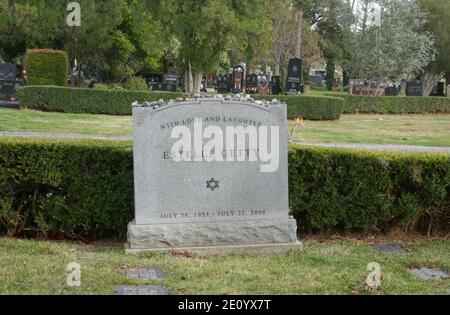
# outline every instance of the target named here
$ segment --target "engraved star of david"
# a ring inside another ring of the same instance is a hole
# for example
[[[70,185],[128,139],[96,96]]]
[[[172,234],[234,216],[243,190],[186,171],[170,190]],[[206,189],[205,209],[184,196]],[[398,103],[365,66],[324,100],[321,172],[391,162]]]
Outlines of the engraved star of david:
[[[207,186],[205,187],[211,189],[213,191],[217,188],[219,188],[219,181],[217,181],[213,178],[212,178],[208,181],[206,181]]]

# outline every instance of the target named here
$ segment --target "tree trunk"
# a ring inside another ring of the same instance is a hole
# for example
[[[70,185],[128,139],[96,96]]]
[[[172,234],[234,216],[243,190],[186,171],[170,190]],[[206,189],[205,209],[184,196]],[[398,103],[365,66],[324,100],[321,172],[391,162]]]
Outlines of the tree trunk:
[[[328,60],[326,64],[326,74],[327,78],[326,82],[327,88],[329,91],[333,90],[334,81],[335,77],[335,64],[334,60]]]
[[[286,87],[287,75],[287,62],[286,62],[282,64],[283,65],[279,68],[280,78],[280,86],[282,91],[285,91]]]
[[[76,79],[74,71],[74,67],[73,65],[69,66],[71,67],[71,72],[70,70],[71,75],[71,79],[70,77],[71,81],[69,82],[71,82],[71,86],[72,88],[76,86]]]
[[[185,70],[184,75],[184,91],[185,93],[189,93],[189,75],[188,70]]]
[[[193,92],[194,94],[194,84],[193,80],[192,67],[190,61],[188,62],[188,66],[185,78],[186,78],[185,87],[186,93],[192,94]]]
[[[302,35],[302,26],[303,16],[303,12],[304,11],[300,10],[296,13],[295,17],[296,25],[296,33],[295,52],[295,57],[297,58],[301,58]]]
[[[78,64],[77,75],[77,81],[76,83],[77,87],[81,87],[81,78],[82,64],[80,63]]]
[[[425,96],[429,96],[432,90],[434,85],[438,83],[441,78],[443,74],[444,73],[436,74],[427,72],[424,76],[422,81],[423,87],[423,91],[422,95]]]
[[[450,97],[450,72],[448,72],[445,74],[445,78],[446,82],[445,84],[446,92],[447,97]]]
[[[75,83],[76,79],[75,81],[75,76],[73,72],[73,69],[71,72],[71,79],[70,83],[71,81],[71,86],[72,88],[75,87]]]
[[[201,88],[201,84],[203,75],[203,72],[201,71],[197,73],[195,73],[193,83],[193,93],[200,93]]]
[[[386,88],[387,82],[385,81],[379,81],[379,82],[375,91],[375,96],[383,96],[384,94],[381,89],[381,86],[385,86],[383,87]]]

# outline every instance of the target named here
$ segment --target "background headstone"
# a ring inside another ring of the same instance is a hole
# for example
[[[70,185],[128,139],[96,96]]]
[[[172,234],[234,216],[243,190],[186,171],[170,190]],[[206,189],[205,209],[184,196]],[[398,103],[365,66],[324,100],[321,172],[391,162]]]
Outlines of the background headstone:
[[[246,93],[250,94],[254,94],[257,92],[258,80],[257,75],[255,74],[247,74],[246,77]]]
[[[377,251],[388,253],[407,253],[408,251],[403,247],[397,244],[383,244],[381,245],[374,245],[373,248]]]
[[[0,63],[0,79],[13,80],[17,79],[16,78],[17,70],[17,66],[14,64],[4,63]]]
[[[396,88],[395,86],[393,87],[386,87],[385,90],[385,96],[397,96],[399,94],[399,90],[397,86]]]
[[[263,75],[258,77],[258,94],[262,95],[266,95],[269,94],[269,81],[265,75]]]
[[[233,86],[232,91],[234,93],[241,93],[243,92],[244,74],[244,68],[241,66],[237,66],[233,68],[232,77],[232,82]]]
[[[217,89],[218,93],[229,93],[230,91],[230,87],[229,82],[230,80],[229,75],[218,75],[217,78]]]
[[[19,85],[23,85],[23,81],[21,81],[16,78],[17,72],[17,66],[14,64],[4,63],[0,63],[0,106],[16,107],[20,106],[17,100],[17,88]]]
[[[437,87],[437,91],[436,95],[442,97],[445,95],[445,83],[443,82],[438,82]]]
[[[171,83],[152,82],[151,82],[148,84],[150,92],[151,91],[161,91],[172,92],[176,92],[177,88],[177,86]]]
[[[299,94],[297,93],[301,91],[301,84],[302,64],[302,60],[298,58],[293,58],[289,60],[288,69],[288,73],[287,77],[285,90],[287,94]]]
[[[165,85],[164,87],[166,92],[167,91],[176,92],[176,91],[178,84],[178,75],[174,73],[165,73],[163,77],[163,81]]]
[[[422,93],[423,88],[422,86],[422,82],[415,81],[411,81],[406,83],[406,95],[409,96],[422,96],[423,91]]]
[[[141,285],[143,286],[120,286],[116,288],[117,295],[167,295],[169,294],[167,288],[166,288],[162,286],[146,285]]]
[[[274,95],[279,95],[281,92],[280,80],[280,76],[272,76],[271,79],[270,87],[271,89],[271,94]]]
[[[140,280],[161,280],[166,278],[165,274],[161,269],[157,268],[128,268],[123,270],[123,274],[127,277],[129,277]]]
[[[408,269],[409,272],[416,277],[423,280],[439,280],[446,279],[450,276],[447,273],[441,270],[433,268],[423,267],[417,267],[419,268],[414,268]]]

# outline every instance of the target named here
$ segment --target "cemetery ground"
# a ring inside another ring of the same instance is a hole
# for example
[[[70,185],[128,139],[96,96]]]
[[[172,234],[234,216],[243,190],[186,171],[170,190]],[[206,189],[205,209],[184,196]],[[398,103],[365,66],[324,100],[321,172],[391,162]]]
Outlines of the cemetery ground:
[[[239,255],[203,257],[179,254],[173,255],[166,253],[145,253],[137,255],[125,254],[121,244],[109,244],[83,245],[75,243],[0,238],[0,294],[114,294],[118,285],[142,285],[149,284],[166,286],[170,294],[381,294],[448,294],[450,285],[449,279],[427,281],[416,278],[408,272],[407,267],[425,266],[450,272],[450,250],[448,240],[435,240],[408,242],[401,244],[407,249],[407,253],[382,253],[373,249],[372,244],[376,239],[359,240],[355,238],[347,239],[343,238],[323,241],[301,237],[305,247],[303,252],[292,252],[276,255]],[[162,269],[168,278],[162,280],[145,281],[128,278],[121,274],[122,269],[132,267],[150,267]],[[367,288],[366,279],[369,273],[366,266],[371,262],[378,262],[381,267],[381,288],[373,290]],[[67,287],[66,282],[67,274],[66,267],[71,261],[81,264],[81,287]]]
[[[433,239],[407,237],[398,242],[406,249],[406,253],[387,253],[374,250],[373,244],[392,243],[395,237],[372,238],[367,235],[363,237],[340,238],[331,241],[329,237],[312,238],[308,236],[299,236],[304,245],[304,251],[273,255],[233,255],[222,257],[201,257],[181,254],[173,255],[169,253],[147,253],[136,255],[125,254],[123,244],[114,242],[85,244],[73,242],[30,240],[0,237],[0,294],[114,294],[118,286],[151,284],[165,286],[171,294],[218,294],[222,295],[239,294],[450,294],[450,279],[425,281],[414,277],[407,269],[414,267],[426,267],[440,269],[450,274],[450,245],[447,238]],[[296,128],[293,141],[301,142],[388,144],[450,147],[450,114],[393,115],[358,114],[354,115],[344,115],[338,121],[304,121],[304,126]],[[61,113],[11,109],[0,109],[0,133],[5,132],[40,132],[62,134],[106,135],[132,137],[131,116],[121,116]],[[125,277],[120,271],[131,267],[152,267],[162,269],[167,276],[164,280],[141,281]],[[367,268],[372,261],[381,265],[381,288],[369,290],[365,282],[369,273]],[[67,264],[77,262],[81,267],[81,287],[67,287]],[[295,122],[289,121],[289,129],[293,130]]]
[[[450,114],[400,114],[395,115],[381,114],[356,114],[354,115],[342,115],[341,120],[329,121],[305,121],[303,127],[296,128],[293,140],[299,142],[348,143],[383,144],[410,145],[425,146],[450,147]],[[43,112],[30,110],[0,109],[0,132],[41,132],[97,135],[132,136],[131,116],[121,116]],[[289,122],[291,132],[296,123]]]

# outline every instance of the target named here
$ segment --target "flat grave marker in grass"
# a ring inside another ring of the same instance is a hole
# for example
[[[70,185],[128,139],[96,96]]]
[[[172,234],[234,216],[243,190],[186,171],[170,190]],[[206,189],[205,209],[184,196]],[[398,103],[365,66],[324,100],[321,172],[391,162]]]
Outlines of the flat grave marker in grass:
[[[162,286],[148,285],[142,285],[140,286],[118,286],[116,290],[116,294],[119,295],[167,295],[169,294],[168,289]]]
[[[449,277],[448,273],[436,268],[422,267],[418,267],[414,268],[411,268],[407,270],[414,276],[420,279],[425,280],[439,280],[448,279]]]
[[[157,268],[128,268],[123,270],[123,274],[127,277],[128,277],[140,280],[161,280],[166,278],[165,274],[161,269]]]
[[[380,245],[374,245],[372,248],[377,251],[387,253],[401,254],[408,253],[408,250],[401,246],[402,245],[394,244],[382,244]]]

